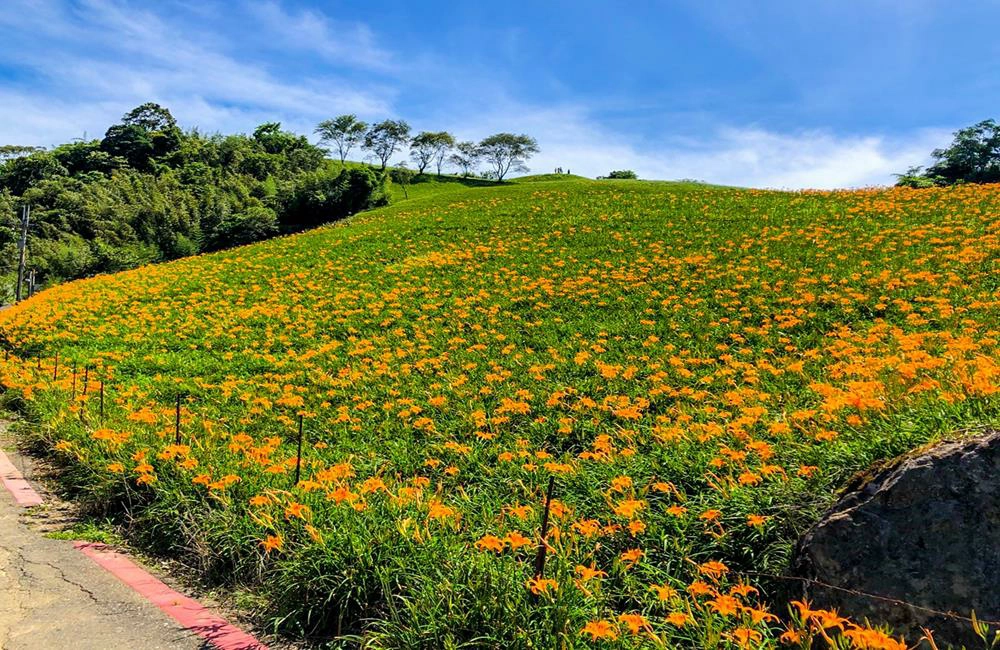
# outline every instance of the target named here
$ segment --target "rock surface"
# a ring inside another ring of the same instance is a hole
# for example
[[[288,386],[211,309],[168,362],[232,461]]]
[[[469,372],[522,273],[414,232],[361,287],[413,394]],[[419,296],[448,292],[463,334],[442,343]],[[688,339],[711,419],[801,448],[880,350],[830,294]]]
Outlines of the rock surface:
[[[1000,621],[1000,431],[988,430],[973,438],[943,443],[906,456],[853,482],[833,507],[800,539],[793,567],[795,574],[841,588],[878,595],[890,601],[855,595],[805,582],[802,595],[815,607],[834,608],[855,619],[888,624],[914,641],[921,636],[921,626],[933,630],[939,646],[951,645],[982,646],[970,623],[926,611],[951,612],[967,617],[974,610],[979,620]]]

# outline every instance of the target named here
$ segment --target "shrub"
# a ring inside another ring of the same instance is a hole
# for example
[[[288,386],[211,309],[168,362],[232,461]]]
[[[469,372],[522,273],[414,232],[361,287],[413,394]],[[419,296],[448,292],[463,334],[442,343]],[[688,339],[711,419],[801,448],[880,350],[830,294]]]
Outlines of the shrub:
[[[334,174],[328,171],[314,172],[305,175],[291,190],[284,200],[285,206],[280,218],[281,228],[286,232],[299,230],[343,218],[359,211],[388,204],[388,196],[385,176],[369,168],[348,168]]]
[[[205,249],[214,250],[235,246],[243,245],[266,239],[279,233],[278,219],[274,210],[264,206],[252,206],[239,213],[234,214],[221,221],[205,242]]]
[[[895,174],[897,179],[896,186],[902,187],[921,188],[927,188],[946,184],[942,177],[930,175],[922,171],[922,167],[916,166],[908,169],[906,173],[902,174]]]
[[[635,171],[629,170],[616,170],[611,172],[604,178],[609,179],[625,179],[634,180],[639,179]]]

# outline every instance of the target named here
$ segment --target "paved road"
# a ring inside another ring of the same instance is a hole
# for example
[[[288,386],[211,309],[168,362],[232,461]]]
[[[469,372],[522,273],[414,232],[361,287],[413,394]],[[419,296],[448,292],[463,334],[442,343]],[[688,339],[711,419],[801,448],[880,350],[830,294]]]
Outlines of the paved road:
[[[106,650],[123,649],[160,650],[194,650],[206,647],[201,639],[191,632],[182,628],[158,609],[73,547],[72,542],[45,538],[42,532],[28,526],[23,508],[16,506],[10,494],[0,486],[0,650]],[[15,456],[15,464],[23,463]]]

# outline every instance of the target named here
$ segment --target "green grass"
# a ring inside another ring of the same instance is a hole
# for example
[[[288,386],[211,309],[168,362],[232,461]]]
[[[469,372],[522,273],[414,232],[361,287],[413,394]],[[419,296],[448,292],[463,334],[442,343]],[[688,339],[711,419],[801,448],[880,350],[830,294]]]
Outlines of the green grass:
[[[405,194],[402,187],[397,183],[391,184],[391,198],[394,204],[404,200],[426,198],[450,194],[472,188],[494,187],[498,185],[494,181],[450,175],[439,176],[429,173],[416,176],[407,187]]]
[[[551,173],[547,174],[538,174],[521,176],[511,178],[509,182],[516,183],[528,183],[558,181],[563,182],[585,182],[593,180],[578,175],[568,174],[560,174]]]
[[[354,640],[370,647],[577,647],[604,633],[617,637],[594,644],[619,647],[728,647],[747,629],[772,646],[782,628],[753,614],[786,612],[775,582],[759,575],[785,572],[793,544],[853,473],[968,424],[997,421],[1000,248],[995,232],[1000,189],[975,185],[950,189],[784,193],[670,183],[560,180],[479,187],[446,180],[414,186],[413,198],[333,226],[256,245],[55,287],[0,315],[0,336],[17,354],[0,367],[0,378],[35,425],[32,434],[65,464],[65,479],[85,499],[131,520],[130,541],[203,567],[206,583],[256,595],[257,616],[287,634]],[[528,591],[549,477],[557,490],[545,575],[556,583],[536,598]],[[305,422],[302,482],[294,483],[299,414]],[[182,397],[181,445],[174,445],[174,404]],[[734,616],[717,613],[732,592],[742,604]],[[629,616],[642,616],[652,633],[630,633]],[[100,423],[97,378],[106,380],[105,419]],[[758,594],[731,591],[741,582],[756,587]]]
[[[115,524],[109,520],[87,520],[79,522],[64,530],[51,532],[44,534],[48,538],[62,540],[82,541],[112,545],[121,545],[123,540],[118,533]]]
[[[391,189],[391,197],[394,204],[406,200],[441,196],[470,188],[484,188],[515,184],[547,182],[555,182],[578,181],[586,182],[591,180],[577,175],[561,174],[543,174],[514,177],[504,181],[504,183],[472,177],[445,174],[439,176],[429,172],[415,177],[411,184],[407,186],[405,194],[400,184],[392,184]]]

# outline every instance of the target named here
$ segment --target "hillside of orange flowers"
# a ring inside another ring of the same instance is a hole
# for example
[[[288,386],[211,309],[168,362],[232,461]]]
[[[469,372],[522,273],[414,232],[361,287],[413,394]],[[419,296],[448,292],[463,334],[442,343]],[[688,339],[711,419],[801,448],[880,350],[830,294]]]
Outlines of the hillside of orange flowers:
[[[210,585],[253,595],[255,614],[288,634],[350,639],[376,647],[771,647],[804,647],[834,635],[856,648],[905,648],[899,637],[809,606],[776,601],[792,547],[851,474],[962,427],[996,420],[1000,406],[1000,186],[787,193],[651,183],[565,181],[484,188],[408,202],[355,217],[350,223],[242,248],[58,286],[0,314],[0,332],[9,354],[0,371],[9,398],[28,414],[22,434],[53,451],[81,499],[119,518],[136,544],[185,558]]]

